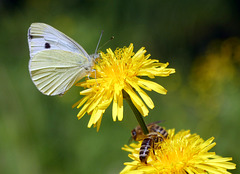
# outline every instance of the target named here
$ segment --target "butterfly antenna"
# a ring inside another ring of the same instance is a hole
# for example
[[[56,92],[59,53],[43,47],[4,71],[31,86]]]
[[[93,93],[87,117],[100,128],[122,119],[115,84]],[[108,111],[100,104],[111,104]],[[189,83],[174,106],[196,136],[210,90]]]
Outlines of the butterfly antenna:
[[[97,46],[95,52],[95,54],[97,54],[98,48],[99,45],[104,31],[102,29],[100,36]]]
[[[115,36],[111,36],[111,38],[100,47],[99,50],[108,43],[115,38],[113,37]]]

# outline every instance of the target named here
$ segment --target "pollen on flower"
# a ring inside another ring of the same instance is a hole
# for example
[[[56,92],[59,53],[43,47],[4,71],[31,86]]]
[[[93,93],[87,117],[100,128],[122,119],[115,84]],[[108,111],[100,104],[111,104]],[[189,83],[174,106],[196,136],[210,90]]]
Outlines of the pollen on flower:
[[[130,152],[129,157],[134,161],[123,163],[127,166],[121,171],[121,174],[132,173],[148,173],[165,174],[169,173],[180,174],[197,174],[204,173],[221,174],[230,173],[226,170],[236,168],[235,164],[231,162],[232,158],[228,157],[222,157],[215,154],[215,152],[207,152],[217,144],[213,143],[214,137],[210,138],[205,142],[199,135],[195,134],[190,134],[190,131],[181,131],[174,135],[175,129],[170,129],[172,130],[168,130],[169,138],[162,142],[160,147],[155,149],[155,155],[152,153],[150,153],[147,164],[140,162],[139,157],[139,150],[142,142],[134,143],[130,144],[130,146],[126,145],[121,149]]]
[[[86,95],[72,107],[82,108],[77,116],[80,119],[87,113],[91,115],[88,125],[88,127],[97,126],[97,131],[99,128],[103,114],[112,102],[112,116],[114,121],[123,119],[123,90],[127,93],[135,106],[143,116],[148,116],[148,108],[154,108],[154,104],[150,97],[146,93],[143,89],[150,91],[154,91],[161,94],[166,94],[167,90],[157,83],[150,80],[142,79],[139,77],[147,76],[145,77],[153,78],[157,76],[165,77],[175,72],[175,69],[167,68],[168,63],[160,63],[155,59],[150,59],[150,54],[145,55],[146,51],[143,47],[135,53],[133,51],[133,44],[130,44],[129,47],[117,48],[114,52],[109,48],[106,53],[100,52],[101,57],[94,66],[95,71],[92,74],[93,79],[89,79],[76,85],[87,88],[80,93],[80,95]]]

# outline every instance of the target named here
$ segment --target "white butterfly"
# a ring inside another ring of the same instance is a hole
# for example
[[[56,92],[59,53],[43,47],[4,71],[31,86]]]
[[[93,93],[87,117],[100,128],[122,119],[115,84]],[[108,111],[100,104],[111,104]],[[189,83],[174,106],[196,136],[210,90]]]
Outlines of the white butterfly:
[[[56,29],[46,24],[42,23],[32,23],[28,31],[28,41],[30,53],[29,70],[33,83],[35,84],[39,91],[46,95],[62,95],[71,88],[74,84],[87,75],[91,73],[94,63],[94,59],[99,56],[98,54],[90,55],[75,41]]]

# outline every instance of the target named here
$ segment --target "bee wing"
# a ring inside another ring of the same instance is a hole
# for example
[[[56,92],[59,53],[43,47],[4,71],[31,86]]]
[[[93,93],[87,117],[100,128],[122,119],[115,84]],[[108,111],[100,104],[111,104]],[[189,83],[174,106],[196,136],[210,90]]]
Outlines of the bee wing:
[[[39,52],[34,55],[29,64],[29,69],[32,80],[34,84],[35,84],[39,91],[46,95],[57,95],[64,94],[68,90],[78,81],[91,72],[91,65],[86,58],[79,54],[62,50],[45,50]]]
[[[165,121],[166,120],[160,120],[158,121],[157,121],[147,124],[147,126],[153,125],[154,124],[158,124]]]

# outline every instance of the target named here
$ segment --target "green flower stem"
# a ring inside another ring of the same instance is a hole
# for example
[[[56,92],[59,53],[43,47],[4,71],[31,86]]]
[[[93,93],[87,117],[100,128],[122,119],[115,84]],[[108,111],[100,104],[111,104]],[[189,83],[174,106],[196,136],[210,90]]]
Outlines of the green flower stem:
[[[148,134],[149,132],[145,123],[143,119],[143,117],[136,107],[135,106],[132,101],[129,95],[124,90],[123,92],[123,96],[126,100],[130,106],[133,111],[136,118],[144,134]]]

